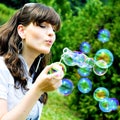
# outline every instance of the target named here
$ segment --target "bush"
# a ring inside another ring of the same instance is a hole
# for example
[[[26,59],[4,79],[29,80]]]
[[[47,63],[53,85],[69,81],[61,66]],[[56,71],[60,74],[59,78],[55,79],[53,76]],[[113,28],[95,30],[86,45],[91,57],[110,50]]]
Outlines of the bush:
[[[120,4],[116,1],[110,3],[112,4],[107,4],[105,5],[101,2],[98,0],[88,0],[88,1],[84,8],[78,8],[78,15],[74,17],[72,13],[68,14],[66,14],[66,18],[63,22],[61,31],[57,34],[57,40],[54,46],[53,51],[53,61],[59,61],[62,53],[63,48],[67,47],[73,51],[75,50],[79,50],[79,47],[81,43],[85,41],[89,42],[91,46],[91,50],[89,54],[87,54],[88,56],[93,57],[94,57],[95,53],[100,49],[105,48],[109,50],[113,53],[114,57],[114,61],[112,66],[108,69],[108,71],[105,75],[100,77],[96,75],[92,72],[88,78],[92,81],[93,85],[92,90],[87,94],[83,94],[78,91],[77,84],[79,80],[81,77],[77,72],[77,67],[71,67],[67,66],[67,72],[65,77],[71,79],[73,82],[75,86],[74,90],[72,94],[73,95],[68,96],[69,104],[71,108],[77,110],[79,113],[79,117],[82,119],[86,120],[89,118],[96,120],[107,120],[116,120],[120,119],[120,109],[113,111],[109,113],[105,113],[100,110],[98,106],[98,102],[94,100],[93,95],[94,90],[97,88],[102,86],[107,88],[108,89],[110,93],[110,97],[114,97],[118,99],[119,101],[120,97],[118,94],[120,91],[120,73],[119,75],[120,67],[120,51],[119,44],[120,24],[119,25],[120,17]],[[102,43],[97,39],[99,30],[103,29],[104,28],[110,31],[110,38],[109,42],[103,43]]]
[[[10,8],[9,8],[5,5],[4,4],[0,4],[0,17],[1,15],[0,20],[0,25],[1,25],[7,21],[15,11],[14,9]]]

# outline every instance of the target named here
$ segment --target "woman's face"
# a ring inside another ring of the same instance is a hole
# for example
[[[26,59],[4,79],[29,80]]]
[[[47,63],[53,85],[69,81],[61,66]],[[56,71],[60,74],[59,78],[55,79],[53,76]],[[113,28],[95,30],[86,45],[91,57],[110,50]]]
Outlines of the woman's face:
[[[46,22],[44,22],[39,25],[41,26],[37,26],[32,23],[30,24],[26,27],[25,27],[24,31],[25,35],[24,42],[24,47],[28,48],[25,50],[30,50],[31,52],[33,51],[40,54],[43,53],[43,54],[47,54],[49,53],[52,46],[56,38],[54,30],[54,27],[50,24]]]

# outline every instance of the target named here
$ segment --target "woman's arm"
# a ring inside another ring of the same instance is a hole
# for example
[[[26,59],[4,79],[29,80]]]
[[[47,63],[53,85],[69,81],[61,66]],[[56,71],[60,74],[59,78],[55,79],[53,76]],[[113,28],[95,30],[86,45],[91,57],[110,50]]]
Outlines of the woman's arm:
[[[32,108],[38,99],[39,97],[39,96],[43,93],[39,91],[38,92],[37,87],[33,86],[35,87],[32,87],[21,101],[18,105],[14,107],[11,111],[7,112],[7,101],[3,99],[0,99],[0,109],[1,107],[0,112],[0,120],[25,120],[27,117]]]
[[[0,120],[25,120],[27,117],[32,108],[35,104],[36,102],[43,93],[44,92],[52,91],[58,88],[61,84],[61,79],[63,78],[60,78],[60,73],[59,71],[55,73],[49,74],[48,73],[49,70],[53,67],[54,63],[46,67],[45,68],[37,78],[35,83],[34,83],[32,87],[27,93],[17,106],[15,106],[12,110],[8,112],[7,109],[7,101],[2,99],[0,99]]]

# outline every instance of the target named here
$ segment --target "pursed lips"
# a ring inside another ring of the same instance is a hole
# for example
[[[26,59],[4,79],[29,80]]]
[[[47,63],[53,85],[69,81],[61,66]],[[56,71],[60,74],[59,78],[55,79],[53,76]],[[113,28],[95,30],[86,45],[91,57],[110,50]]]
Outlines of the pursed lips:
[[[46,43],[51,46],[53,43],[53,41],[51,40],[46,40]]]

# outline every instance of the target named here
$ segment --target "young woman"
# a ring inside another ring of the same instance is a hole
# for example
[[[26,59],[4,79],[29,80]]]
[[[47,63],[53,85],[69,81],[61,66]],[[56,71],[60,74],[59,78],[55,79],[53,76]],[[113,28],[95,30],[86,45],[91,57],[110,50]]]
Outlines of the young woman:
[[[39,120],[43,106],[46,102],[47,96],[47,92],[55,90],[61,85],[61,80],[63,76],[62,67],[57,63],[53,63],[48,65],[50,50],[56,38],[55,33],[57,31],[60,29],[60,22],[61,24],[60,18],[53,8],[37,3],[29,3],[24,5],[21,9],[19,9],[9,21],[0,27],[0,120]],[[50,70],[55,66],[60,69],[58,71],[50,74]]]

